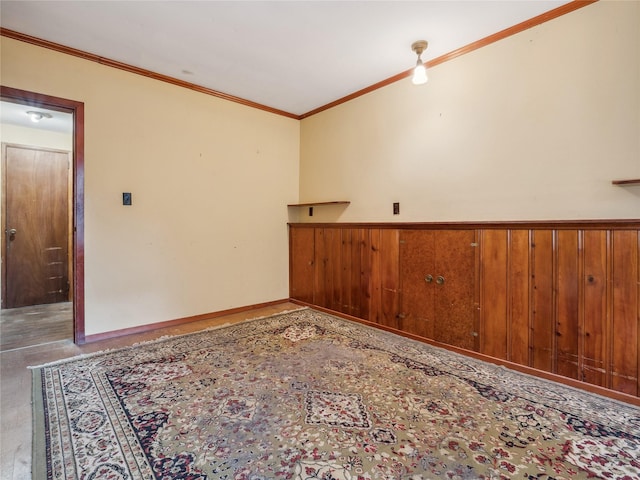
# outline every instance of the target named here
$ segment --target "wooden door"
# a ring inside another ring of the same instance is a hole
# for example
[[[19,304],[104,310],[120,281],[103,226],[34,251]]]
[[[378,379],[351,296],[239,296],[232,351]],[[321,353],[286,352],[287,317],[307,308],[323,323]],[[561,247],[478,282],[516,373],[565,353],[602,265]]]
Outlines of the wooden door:
[[[434,317],[435,321],[434,340],[447,344],[470,350],[477,350],[478,336],[475,319],[476,257],[477,249],[476,234],[474,230],[441,230],[436,232],[434,239],[435,245],[435,292]]]
[[[370,229],[370,256],[371,260],[370,269],[369,290],[370,294],[369,315],[368,319],[379,324],[398,329],[400,325],[398,312],[399,308],[399,231],[395,229]]]
[[[69,220],[69,157],[68,153],[7,144],[3,146],[4,173],[3,182],[5,189],[3,220],[5,226],[3,296],[3,308],[9,308],[67,301],[69,293],[68,256]]]
[[[400,259],[401,287],[402,291],[401,300],[400,328],[405,331],[425,338],[434,339],[435,328],[434,323],[434,299],[435,291],[434,287],[435,271],[435,246],[433,230],[401,230],[400,237]]]
[[[472,350],[477,349],[477,332],[474,307],[476,292],[476,230],[402,230],[400,243],[402,287],[401,316],[403,330],[450,345]]]

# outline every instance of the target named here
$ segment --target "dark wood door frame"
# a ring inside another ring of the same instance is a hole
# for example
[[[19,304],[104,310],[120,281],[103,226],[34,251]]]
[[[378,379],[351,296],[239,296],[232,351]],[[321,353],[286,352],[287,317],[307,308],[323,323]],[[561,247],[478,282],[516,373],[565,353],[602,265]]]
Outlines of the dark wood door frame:
[[[22,90],[4,86],[0,86],[0,99],[5,101],[69,113],[73,114],[73,204],[72,208],[73,222],[73,283],[74,343],[79,344],[85,343],[84,271],[84,103],[67,99]],[[3,244],[5,235],[3,234]]]

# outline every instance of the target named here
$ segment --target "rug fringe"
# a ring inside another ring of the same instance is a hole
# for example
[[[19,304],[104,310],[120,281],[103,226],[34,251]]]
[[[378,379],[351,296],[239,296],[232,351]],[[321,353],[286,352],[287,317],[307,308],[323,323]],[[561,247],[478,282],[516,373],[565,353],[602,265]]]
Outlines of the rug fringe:
[[[309,307],[304,306],[294,309],[284,310],[280,312],[272,314],[249,318],[236,322],[230,323],[228,322],[220,325],[212,326],[199,330],[182,334],[168,335],[164,335],[154,339],[134,343],[128,346],[101,350],[94,352],[83,353],[62,359],[33,366],[27,366],[26,368],[32,370],[46,368],[60,365],[79,360],[125,351],[155,343],[161,343],[175,339],[195,334],[202,333],[245,323],[255,321],[304,310],[309,309]]]

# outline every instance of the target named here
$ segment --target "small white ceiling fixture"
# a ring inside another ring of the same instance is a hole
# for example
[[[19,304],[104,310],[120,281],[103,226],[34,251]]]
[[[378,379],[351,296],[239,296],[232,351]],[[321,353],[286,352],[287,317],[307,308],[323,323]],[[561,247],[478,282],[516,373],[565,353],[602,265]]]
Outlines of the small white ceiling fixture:
[[[417,59],[412,78],[412,83],[416,85],[424,84],[428,81],[428,77],[426,71],[426,67],[423,62],[421,58],[421,54],[425,51],[428,45],[428,42],[424,40],[418,40],[412,44],[411,48],[417,55]]]
[[[32,122],[37,123],[41,121],[43,119],[49,119],[53,117],[51,114],[45,112],[33,111],[27,111],[26,113],[30,118]]]

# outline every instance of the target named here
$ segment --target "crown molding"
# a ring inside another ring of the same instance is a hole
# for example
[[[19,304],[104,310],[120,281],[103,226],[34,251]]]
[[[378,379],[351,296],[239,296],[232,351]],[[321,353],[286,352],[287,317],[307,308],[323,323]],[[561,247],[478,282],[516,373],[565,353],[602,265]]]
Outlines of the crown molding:
[[[412,74],[412,68],[303,114],[299,115],[274,108],[212,89],[110,59],[80,50],[0,27],[0,35],[17,40],[98,63],[107,66],[168,83],[208,95],[297,120],[304,119],[406,78]],[[429,61],[424,64],[430,68],[541,24],[594,3],[599,0],[573,0],[571,2],[479,40]]]
[[[491,35],[436,58],[424,63],[428,69],[438,65],[488,45],[536,26],[576,10],[597,2],[599,0],[573,0],[573,1],[525,21]],[[314,115],[391,84],[409,77],[413,74],[413,68],[405,71],[393,76],[313,110],[300,115],[300,120]]]
[[[229,101],[272,113],[294,119],[300,119],[298,115],[264,105],[248,100],[205,87],[151,71],[120,62],[111,59],[42,39],[4,28],[0,28],[0,35],[20,41],[87,60],[107,66],[164,82]]]

